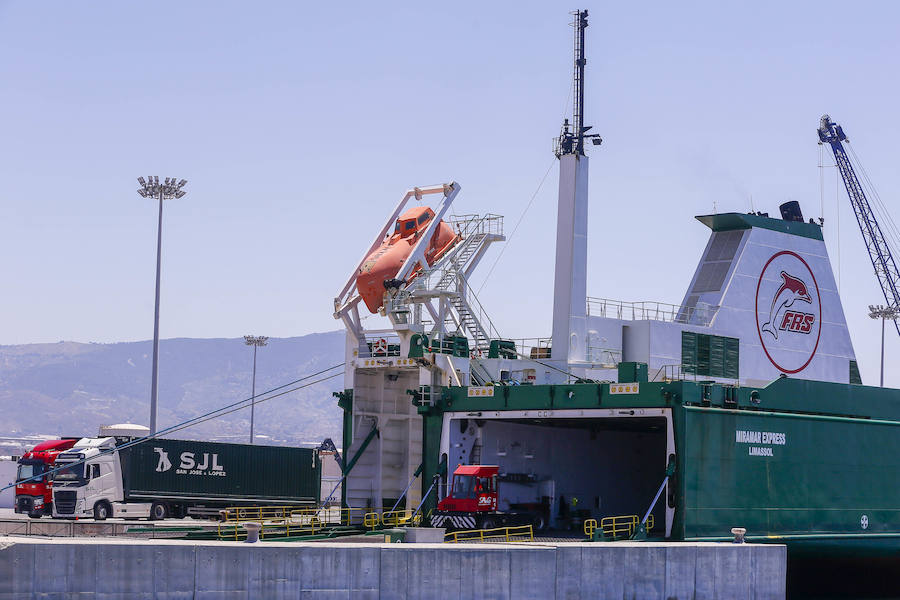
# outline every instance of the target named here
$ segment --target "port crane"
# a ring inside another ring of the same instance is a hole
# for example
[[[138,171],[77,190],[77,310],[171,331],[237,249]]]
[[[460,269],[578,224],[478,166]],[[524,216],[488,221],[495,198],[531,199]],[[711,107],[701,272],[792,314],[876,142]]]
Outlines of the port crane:
[[[890,248],[866,196],[843,145],[847,138],[841,126],[833,122],[829,115],[822,115],[818,129],[819,143],[830,145],[850,200],[871,261],[888,306],[896,310],[900,310],[900,274]],[[893,320],[898,333],[900,335],[900,324]]]

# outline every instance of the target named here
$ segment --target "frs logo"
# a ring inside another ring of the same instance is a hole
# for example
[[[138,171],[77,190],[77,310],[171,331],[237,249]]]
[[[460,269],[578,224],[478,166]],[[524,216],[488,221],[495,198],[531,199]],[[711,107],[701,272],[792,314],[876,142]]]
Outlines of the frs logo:
[[[783,318],[780,323],[778,329],[784,331],[784,330],[806,334],[809,334],[815,321],[815,317],[813,314],[791,311],[786,311]]]
[[[761,330],[770,334],[778,340],[778,330],[809,334],[815,321],[815,316],[812,314],[786,310],[798,301],[810,304],[812,301],[805,282],[800,278],[781,271],[782,283],[776,291],[771,304],[768,321],[762,325]],[[783,317],[778,318],[784,310]]]
[[[796,252],[784,250],[774,253],[765,263],[757,281],[755,305],[756,327],[763,353],[774,366],[783,373],[790,374],[801,372],[809,365],[816,353],[822,333],[822,301],[815,275],[807,262]]]

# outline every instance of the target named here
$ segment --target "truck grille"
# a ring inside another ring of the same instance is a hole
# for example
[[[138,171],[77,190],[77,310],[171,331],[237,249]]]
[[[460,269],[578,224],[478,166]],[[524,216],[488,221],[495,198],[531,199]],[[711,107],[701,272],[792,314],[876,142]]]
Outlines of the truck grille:
[[[33,498],[29,496],[18,496],[16,499],[16,504],[17,512],[22,513],[27,513],[33,511]]]
[[[56,491],[54,495],[54,500],[56,505],[56,509],[59,514],[74,514],[76,505],[76,491]]]

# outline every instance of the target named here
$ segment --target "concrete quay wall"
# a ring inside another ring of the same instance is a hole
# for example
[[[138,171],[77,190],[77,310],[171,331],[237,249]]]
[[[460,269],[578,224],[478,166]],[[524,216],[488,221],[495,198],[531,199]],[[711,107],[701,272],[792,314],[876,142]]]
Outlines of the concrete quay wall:
[[[306,600],[415,598],[420,599],[579,599],[584,598],[686,600],[712,599],[751,600],[785,598],[786,550],[784,546],[747,544],[627,543],[489,544],[404,544],[187,542],[170,540],[44,539],[0,537],[0,600],[76,598],[83,600],[122,598],[137,599],[302,599]]]

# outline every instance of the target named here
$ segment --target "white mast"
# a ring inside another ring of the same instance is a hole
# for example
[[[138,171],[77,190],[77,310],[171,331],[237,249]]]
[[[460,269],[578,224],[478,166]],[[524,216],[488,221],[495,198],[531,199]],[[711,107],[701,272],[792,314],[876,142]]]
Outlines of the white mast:
[[[587,361],[587,326],[586,303],[588,189],[589,160],[584,151],[584,140],[589,137],[595,146],[602,142],[597,134],[585,134],[592,127],[583,125],[584,79],[584,30],[587,26],[588,11],[575,12],[574,110],[572,132],[567,118],[564,122],[562,132],[557,141],[556,154],[560,161],[552,342],[552,359],[560,364],[581,363]]]

